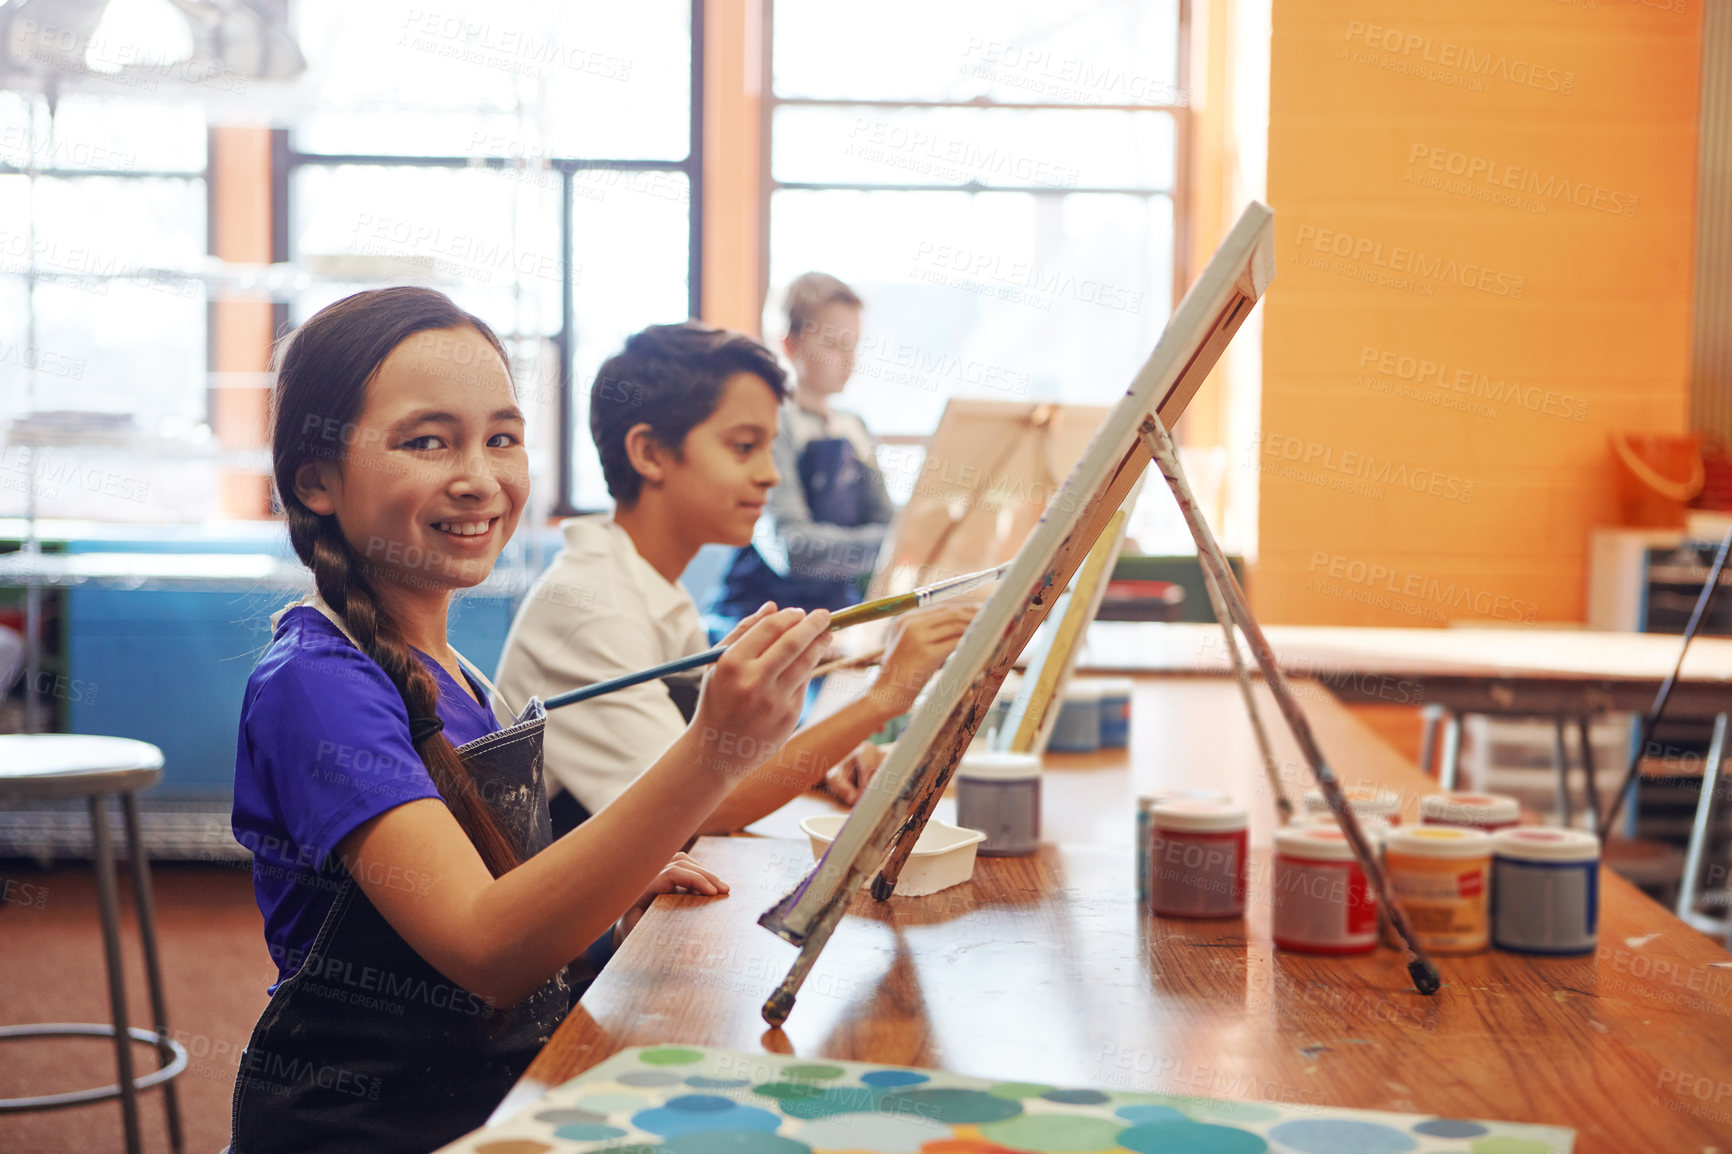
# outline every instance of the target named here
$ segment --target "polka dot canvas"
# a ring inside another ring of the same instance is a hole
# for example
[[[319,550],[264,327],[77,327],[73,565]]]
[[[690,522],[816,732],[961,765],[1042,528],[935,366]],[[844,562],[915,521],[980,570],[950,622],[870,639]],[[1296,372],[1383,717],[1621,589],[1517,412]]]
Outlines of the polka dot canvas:
[[[1445,1117],[1261,1103],[966,1078],[938,1071],[669,1045],[626,1050],[553,1091],[514,1117],[445,1148],[454,1154],[940,1154],[1572,1154],[1574,1131],[1553,1127]]]

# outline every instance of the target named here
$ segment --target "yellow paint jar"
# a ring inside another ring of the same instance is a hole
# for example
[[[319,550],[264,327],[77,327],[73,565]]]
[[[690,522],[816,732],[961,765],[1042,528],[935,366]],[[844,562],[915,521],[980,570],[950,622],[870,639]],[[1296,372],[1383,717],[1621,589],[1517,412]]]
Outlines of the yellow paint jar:
[[[1392,901],[1401,909],[1424,949],[1441,954],[1465,954],[1484,951],[1489,945],[1488,899],[1492,838],[1481,830],[1444,826],[1421,826],[1391,829],[1385,845],[1385,869]],[[1392,946],[1400,944],[1391,931],[1387,939]]]

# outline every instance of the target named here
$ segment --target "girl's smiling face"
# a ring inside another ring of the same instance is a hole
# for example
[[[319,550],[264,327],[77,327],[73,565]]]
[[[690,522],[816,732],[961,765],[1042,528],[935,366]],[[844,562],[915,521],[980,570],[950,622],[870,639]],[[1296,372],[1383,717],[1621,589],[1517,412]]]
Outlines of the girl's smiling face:
[[[332,447],[331,459],[307,460],[296,473],[296,494],[315,513],[334,516],[373,585],[391,584],[413,593],[445,593],[484,581],[517,525],[530,488],[523,421],[505,365],[490,342],[472,327],[420,331],[401,342],[384,360],[368,384],[364,403],[351,428],[312,432]]]

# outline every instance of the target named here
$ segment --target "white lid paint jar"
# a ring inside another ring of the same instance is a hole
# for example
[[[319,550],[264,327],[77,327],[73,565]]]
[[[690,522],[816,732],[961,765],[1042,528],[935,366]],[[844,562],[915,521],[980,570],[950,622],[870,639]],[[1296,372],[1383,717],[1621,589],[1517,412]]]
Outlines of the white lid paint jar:
[[[1426,795],[1420,799],[1421,824],[1475,828],[1490,833],[1519,825],[1521,818],[1519,802],[1515,798],[1496,794],[1461,792],[1446,792]]]
[[[1237,805],[1197,800],[1174,800],[1155,805],[1150,811],[1149,910],[1160,916],[1195,918],[1229,918],[1243,915],[1247,882],[1247,813]]]
[[[1314,825],[1284,828],[1276,832],[1273,880],[1271,894],[1273,939],[1276,947],[1297,952],[1338,955],[1368,953],[1376,947],[1378,936],[1378,904],[1349,841],[1338,828]]]
[[[1491,836],[1482,831],[1448,826],[1421,826],[1391,830],[1385,845],[1385,871],[1391,899],[1406,918],[1423,948],[1439,954],[1465,954],[1483,951],[1489,943],[1488,890],[1490,886]]]
[[[1400,797],[1394,792],[1377,788],[1355,787],[1342,790],[1356,816],[1381,818],[1392,826],[1400,825]],[[1308,814],[1332,815],[1327,799],[1320,789],[1311,789],[1304,796],[1304,808]]]
[[[986,838],[977,851],[981,856],[1009,856],[1035,853],[1040,842],[1041,758],[1032,754],[998,752],[965,753],[956,770],[958,825],[985,832]]]
[[[1498,832],[1493,838],[1491,924],[1492,943],[1499,949],[1527,953],[1560,955],[1590,953],[1597,947],[1600,847],[1599,838],[1585,831],[1544,827],[1519,827]]]

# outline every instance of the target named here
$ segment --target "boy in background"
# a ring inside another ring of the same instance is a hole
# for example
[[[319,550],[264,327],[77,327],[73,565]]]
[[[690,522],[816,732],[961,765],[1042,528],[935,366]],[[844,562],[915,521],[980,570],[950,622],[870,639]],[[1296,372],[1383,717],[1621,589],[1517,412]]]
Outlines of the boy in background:
[[[709,646],[696,606],[678,579],[703,544],[748,545],[769,494],[781,478],[772,453],[787,383],[770,350],[745,335],[687,322],[645,328],[601,367],[591,393],[590,424],[615,511],[563,521],[565,546],[529,593],[509,632],[496,681],[506,700],[545,697],[697,653]],[[704,833],[741,829],[822,782],[844,803],[852,804],[879,759],[861,743],[904,711],[959,640],[974,610],[939,607],[904,617],[871,690],[824,720],[799,731],[773,756],[736,785],[701,828]],[[681,735],[696,699],[696,684],[657,680],[549,712],[545,740],[545,760],[556,837],[615,799]]]
[[[712,636],[769,600],[783,607],[839,609],[860,600],[862,579],[872,574],[893,510],[875,455],[875,443],[858,415],[832,407],[831,400],[843,391],[852,373],[861,326],[862,301],[842,280],[821,272],[807,272],[790,283],[785,302],[788,327],[782,346],[795,372],[793,396],[784,404],[773,456],[781,482],[769,494],[766,512],[752,541],[737,552],[710,608]]]

